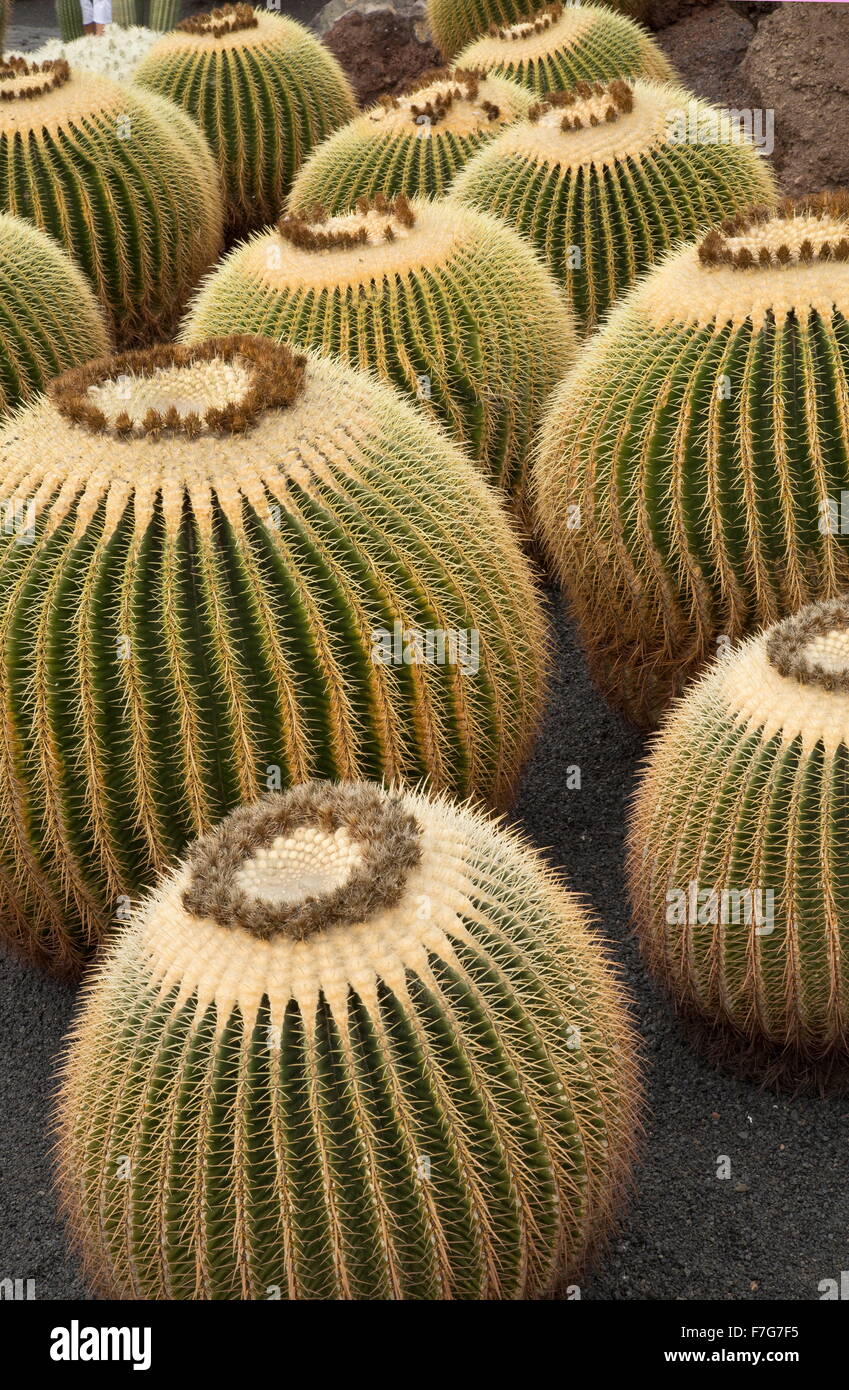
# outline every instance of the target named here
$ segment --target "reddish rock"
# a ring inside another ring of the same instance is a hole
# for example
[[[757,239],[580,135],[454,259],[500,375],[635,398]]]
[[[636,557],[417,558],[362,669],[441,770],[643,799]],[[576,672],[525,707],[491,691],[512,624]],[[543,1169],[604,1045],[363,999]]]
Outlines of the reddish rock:
[[[751,21],[722,0],[708,4],[701,4],[669,27],[656,34],[656,40],[679,74],[684,84],[699,96],[720,106],[738,109],[752,106],[752,94],[741,72],[741,66],[756,30]]]
[[[395,92],[423,72],[441,65],[442,61],[438,50],[430,41],[422,41],[417,35],[412,17],[399,15],[387,8],[366,13],[352,12],[335,23],[326,35],[324,41],[341,63],[353,85],[362,106],[370,106],[382,95]]]

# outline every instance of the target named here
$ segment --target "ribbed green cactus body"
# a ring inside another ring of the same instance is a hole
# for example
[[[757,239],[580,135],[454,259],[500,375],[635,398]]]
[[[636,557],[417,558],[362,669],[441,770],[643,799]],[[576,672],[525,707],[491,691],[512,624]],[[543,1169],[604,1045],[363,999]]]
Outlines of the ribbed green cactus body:
[[[81,37],[85,32],[82,20],[82,13],[80,0],[56,0],[55,4],[57,21],[59,25],[62,40],[68,42]]]
[[[65,1067],[61,1106],[61,1185],[91,1285],[109,1297],[164,1300],[510,1300],[543,1294],[578,1272],[589,1247],[607,1232],[632,1150],[638,1097],[632,1036],[616,985],[576,901],[553,884],[542,864],[515,837],[448,803],[405,796],[422,834],[423,853],[400,901],[379,919],[345,922],[297,943],[298,968],[289,941],[255,942],[247,932],[189,917],[179,902],[185,870],[161,890],[101,962],[78,1017]],[[229,983],[215,989],[211,976],[226,958]]]
[[[217,37],[212,33],[174,30],[144,58],[135,73],[135,81],[182,106],[202,127],[219,164],[224,187],[227,233],[232,239],[271,222],[280,212],[299,167],[318,143],[354,116],[356,107],[350,86],[335,58],[301,24],[263,10],[240,6],[257,17],[255,27],[240,28]]]
[[[615,78],[643,78],[665,82],[676,82],[674,70],[650,35],[627,17],[596,5],[554,6],[532,19],[471,41],[456,57],[458,67],[477,69],[514,80],[543,96],[551,92],[573,90],[579,82],[605,82]]]
[[[500,27],[531,18],[544,8],[538,0],[427,0],[427,11],[429,24],[438,45],[447,60],[452,57],[469,42],[487,33],[492,25]],[[600,5],[639,19],[647,8],[647,0],[600,0]]]
[[[729,238],[773,255],[771,267],[701,264],[694,245],[676,253],[649,275],[610,317],[554,398],[542,433],[535,476],[537,520],[545,547],[577,621],[594,675],[609,698],[639,723],[654,723],[663,707],[721,644],[849,585],[849,550],[846,497],[849,486],[849,264],[819,257],[819,245],[849,252],[844,224],[802,215]],[[810,263],[798,259],[806,240],[817,251]],[[784,265],[774,259],[783,245],[790,260]]]
[[[272,411],[245,434],[177,436],[148,421],[152,435],[90,434],[45,399],[20,412],[0,435],[0,508],[21,523],[0,533],[0,684],[8,715],[7,738],[0,756],[0,923],[6,939],[42,963],[73,970],[109,928],[122,898],[138,894],[189,840],[242,800],[316,776],[404,779],[503,804],[517,776],[540,717],[545,650],[544,622],[529,570],[497,499],[454,444],[391,391],[328,359],[310,360],[303,396],[291,409]],[[132,410],[134,368],[119,360],[114,410]],[[177,410],[205,386],[176,386]]]
[[[560,290],[529,247],[498,220],[449,203],[414,203],[415,225],[408,229],[373,211],[315,225],[316,233],[355,230],[363,223],[376,229],[374,241],[354,249],[295,245],[275,228],[237,248],[202,286],[182,331],[185,342],[230,332],[257,333],[347,359],[352,365],[373,370],[410,395],[434,419],[445,424],[463,442],[490,478],[523,505],[530,447],[548,397],[574,358],[574,330]],[[392,243],[382,240],[386,221],[396,226]]]
[[[326,139],[313,153],[297,175],[286,207],[295,213],[319,204],[332,213],[350,209],[362,195],[371,199],[376,193],[438,198],[445,194],[454,176],[475,153],[497,137],[504,126],[526,115],[533,101],[531,93],[514,83],[494,77],[475,79],[471,87],[462,75],[455,78],[449,69],[444,76],[430,76],[422,86],[378,104]],[[432,120],[420,113],[447,91],[459,94],[443,117]]]
[[[452,196],[504,219],[532,242],[563,286],[578,323],[585,332],[592,330],[614,301],[675,244],[743,209],[775,198],[774,182],[767,166],[751,145],[722,130],[720,113],[679,88],[636,81],[629,90],[620,83],[588,91],[568,106],[542,103],[530,121],[504,131],[465,167],[452,187]],[[677,116],[715,137],[700,143],[679,137]],[[610,94],[612,90],[628,108],[620,110]],[[564,121],[581,124],[564,130]]]
[[[102,311],[85,277],[54,241],[30,224],[0,213],[0,416],[42,391],[53,376],[109,351],[109,340]]]
[[[179,0],[149,0],[149,5],[145,6],[144,0],[112,0],[112,23],[123,28],[138,26],[146,26],[153,30],[160,31],[171,30],[178,21],[180,10]]]
[[[0,104],[0,207],[31,222],[58,238],[85,272],[108,315],[110,326],[121,344],[136,345],[172,333],[191,290],[217,256],[221,245],[220,192],[214,162],[200,133],[179,109],[155,96],[79,69],[61,84],[38,95],[19,95],[24,82],[50,82],[51,71],[0,80],[0,86],[16,94]],[[46,67],[55,71],[63,66],[61,61]]]
[[[776,671],[767,654],[774,628],[724,655],[673,707],[656,742],[635,804],[630,843],[630,881],[636,921],[646,957],[688,1018],[698,1020],[716,1058],[723,1059],[722,1030],[751,1050],[750,1062],[765,1077],[793,1060],[816,1067],[836,1061],[849,1062],[849,821],[847,815],[849,704],[845,690],[804,686]]]
[[[2,58],[5,48],[6,29],[11,15],[11,0],[0,0],[0,56]]]

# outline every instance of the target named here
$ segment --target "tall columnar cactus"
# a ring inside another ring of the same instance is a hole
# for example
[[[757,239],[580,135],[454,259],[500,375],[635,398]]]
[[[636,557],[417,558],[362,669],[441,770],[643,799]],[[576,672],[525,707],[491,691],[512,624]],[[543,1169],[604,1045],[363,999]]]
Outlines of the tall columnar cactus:
[[[109,351],[109,340],[103,313],[84,275],[52,239],[27,222],[0,213],[0,416],[42,391],[51,377]]]
[[[634,1040],[619,989],[581,907],[516,835],[449,801],[389,792],[373,783],[312,783],[233,812],[150,896],[102,960],[85,994],[66,1058],[60,1102],[60,1184],[92,1285],[112,1297],[136,1299],[448,1300],[529,1298],[555,1288],[577,1272],[593,1244],[607,1232],[630,1165],[639,1098]]]
[[[11,0],[0,0],[0,58],[1,60],[5,51],[6,32],[9,20],[11,16]]]
[[[300,23],[241,3],[186,19],[142,60],[133,80],[184,107],[204,130],[219,163],[224,185],[228,236],[237,237],[269,223],[279,214],[301,164],[321,140],[354,117],[356,106],[350,85],[335,58]]]
[[[767,1079],[786,1073],[795,1080],[840,1082],[845,1090],[849,1076],[849,861],[849,599],[845,596],[807,607],[724,654],[672,710],[655,745],[636,803],[630,843],[630,877],[636,919],[645,954],[714,1055]]]
[[[236,249],[202,287],[182,334],[188,343],[221,333],[253,332],[347,358],[352,364],[373,369],[417,399],[433,418],[444,422],[466,445],[491,478],[523,501],[530,444],[549,394],[572,360],[575,333],[560,290],[531,250],[509,228],[470,209],[426,201],[411,204],[401,195],[395,200],[362,201],[356,212],[330,217],[323,213],[285,215],[277,226]]]
[[[679,88],[615,79],[608,84],[579,83],[575,91],[558,93],[531,108],[530,120],[507,128],[466,166],[452,187],[452,195],[482,210],[500,216],[533,242],[565,289],[572,310],[584,331],[592,330],[616,298],[673,245],[752,205],[776,200],[772,175],[749,141],[717,111]]]
[[[533,18],[499,28],[467,45],[456,58],[458,66],[486,71],[517,81],[540,95],[575,88],[579,82],[605,82],[615,78],[645,78],[675,83],[676,74],[650,35],[627,17],[596,5],[553,5],[538,12]]]
[[[556,394],[546,418],[535,476],[538,527],[554,569],[564,583],[596,676],[608,697],[639,722],[652,723],[664,705],[721,644],[849,586],[849,527],[846,523],[849,470],[849,197],[827,195],[729,221],[658,265],[611,316]]]
[[[56,0],[55,6],[57,22],[59,26],[61,37],[64,42],[69,42],[79,38],[85,33],[82,18],[82,12],[80,0]]]
[[[214,162],[199,129],[176,107],[156,96],[80,69],[72,70],[64,59],[37,64],[18,57],[0,67],[0,209],[30,220],[62,242],[87,275],[106,310],[119,344],[132,345],[172,333],[193,287],[217,257],[221,244],[220,190]]]
[[[290,212],[302,212],[318,204],[333,212],[351,209],[362,195],[371,199],[375,194],[440,197],[467,160],[496,137],[504,127],[528,114],[534,98],[526,89],[506,80],[450,68],[423,76],[402,94],[388,96],[322,143],[297,175],[287,206]]]
[[[0,683],[7,727],[0,754],[0,931],[39,962],[73,971],[121,911],[190,840],[240,802],[314,777],[401,779],[504,804],[521,767],[540,716],[546,632],[531,573],[498,500],[455,444],[392,391],[336,361],[295,357],[287,347],[239,337],[188,348],[163,347],[101,360],[56,379],[46,397],[21,410],[0,434],[0,514],[22,520],[0,531]]]
[[[145,14],[145,0],[112,0],[112,20],[114,25],[126,28],[137,26],[146,26],[155,31],[167,31],[174,27],[179,17],[180,7],[179,0],[150,0]]]
[[[497,28],[513,25],[517,21],[533,20],[544,7],[539,0],[427,0],[427,15],[432,33],[446,59],[451,58],[469,42]],[[648,0],[599,0],[600,6],[622,12],[633,18],[642,18],[648,7]]]

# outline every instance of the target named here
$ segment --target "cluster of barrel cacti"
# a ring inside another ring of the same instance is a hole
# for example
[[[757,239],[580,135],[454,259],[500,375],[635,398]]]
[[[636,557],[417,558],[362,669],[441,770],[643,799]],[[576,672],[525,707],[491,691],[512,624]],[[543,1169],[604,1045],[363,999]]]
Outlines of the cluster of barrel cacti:
[[[452,63],[359,114],[340,64],[301,24],[240,2],[181,22],[173,3],[126,1],[111,51],[78,36],[65,3],[62,50],[0,63],[0,698],[0,933],[37,965],[76,975],[96,957],[63,1065],[59,1181],[92,1288],[116,1298],[526,1298],[560,1292],[610,1231],[630,1169],[639,1112],[638,1051],[621,982],[584,910],[517,832],[500,827],[544,712],[549,644],[536,560],[561,582],[598,684],[633,719],[652,724],[717,651],[721,658],[666,717],[634,811],[629,865],[635,916],[648,959],[721,1057],[740,1049],[760,1074],[835,1080],[848,1056],[842,812],[849,729],[849,558],[835,499],[849,486],[849,200],[833,195],[780,204],[768,165],[736,128],[693,139],[721,115],[686,91],[629,4],[536,7],[521,0],[429,0],[434,35]],[[744,904],[732,923],[721,918],[729,893]]]

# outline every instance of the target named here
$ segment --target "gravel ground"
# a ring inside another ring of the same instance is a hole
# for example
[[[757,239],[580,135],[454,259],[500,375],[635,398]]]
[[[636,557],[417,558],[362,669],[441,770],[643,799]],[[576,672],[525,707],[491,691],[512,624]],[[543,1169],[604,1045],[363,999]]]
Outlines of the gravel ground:
[[[759,1091],[711,1070],[687,1047],[666,1004],[646,978],[630,936],[622,877],[624,820],[642,749],[639,737],[619,723],[593,691],[567,623],[556,620],[556,658],[548,716],[515,811],[530,834],[592,905],[634,997],[637,1022],[645,1044],[648,1090],[646,1132],[633,1197],[614,1242],[583,1286],[584,1299],[818,1299],[818,1284],[849,1268],[849,1195],[845,1180],[849,1102],[788,1099]],[[46,1127],[53,1060],[72,1011],[72,992],[0,956],[0,1124],[0,1278],[33,1279],[39,1299],[83,1298],[86,1292],[66,1247],[50,1191],[50,1143]],[[580,767],[581,788],[566,792],[567,768]],[[730,1159],[730,1178],[716,1178],[721,1156]]]

